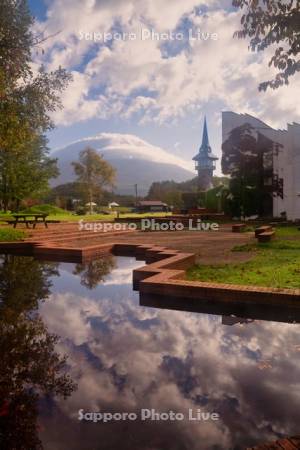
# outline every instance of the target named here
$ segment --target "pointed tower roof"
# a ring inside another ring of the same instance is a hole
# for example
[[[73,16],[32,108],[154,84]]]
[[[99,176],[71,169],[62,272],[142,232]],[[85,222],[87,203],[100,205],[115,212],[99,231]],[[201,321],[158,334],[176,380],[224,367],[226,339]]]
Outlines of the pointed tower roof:
[[[193,159],[193,160],[198,161],[201,159],[202,161],[206,159],[211,160],[217,160],[218,158],[214,155],[212,154],[212,150],[209,143],[208,133],[207,126],[206,115],[204,118],[204,122],[202,138],[202,142],[198,153]]]
[[[206,116],[205,115],[204,122],[203,133],[202,137],[202,141],[201,148],[210,148],[209,143],[208,135],[207,126]]]

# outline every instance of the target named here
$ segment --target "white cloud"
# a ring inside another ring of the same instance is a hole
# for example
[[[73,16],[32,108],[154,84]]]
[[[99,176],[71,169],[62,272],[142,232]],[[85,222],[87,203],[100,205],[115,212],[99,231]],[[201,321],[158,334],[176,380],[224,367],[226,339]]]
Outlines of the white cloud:
[[[272,76],[268,63],[270,52],[255,55],[248,52],[247,41],[233,39],[233,32],[239,28],[240,12],[226,12],[219,3],[211,1],[208,17],[195,14],[194,9],[200,2],[193,0],[167,2],[163,0],[102,1],[54,0],[50,5],[46,24],[38,24],[39,28],[45,27],[50,34],[62,30],[55,38],[45,42],[45,56],[39,55],[51,69],[61,65],[73,71],[74,81],[63,96],[64,110],[55,114],[56,123],[66,125],[95,117],[104,118],[115,116],[127,119],[136,115],[136,120],[164,122],[180,117],[212,100],[222,108],[255,114],[274,125],[283,125],[285,121],[297,120],[300,115],[300,106],[294,101],[296,92],[300,87],[300,80],[295,78],[290,87],[260,94],[257,89],[259,82],[268,79]],[[190,42],[190,47],[182,49],[167,57],[161,41],[149,40],[116,41],[106,46],[79,38],[80,30],[91,32],[107,32],[118,22],[123,31],[139,34],[142,27],[152,27],[157,31],[174,30],[185,16],[195,28],[218,34],[219,40],[198,41]]]
[[[169,164],[173,164],[187,170],[192,170],[193,166],[192,162],[183,159],[166,151],[162,147],[155,146],[137,136],[131,134],[111,133],[102,133],[70,143],[66,148],[68,151],[68,155],[74,157],[75,150],[90,145],[106,156],[113,158],[115,152],[120,156],[120,151],[123,157],[147,160],[154,162]],[[65,148],[57,149],[56,157],[60,157],[59,153],[60,151],[64,152]]]

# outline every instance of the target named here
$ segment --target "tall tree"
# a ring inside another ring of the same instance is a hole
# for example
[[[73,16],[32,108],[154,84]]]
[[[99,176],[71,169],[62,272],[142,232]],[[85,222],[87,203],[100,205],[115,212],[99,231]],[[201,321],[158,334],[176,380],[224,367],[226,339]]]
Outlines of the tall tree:
[[[273,157],[280,149],[281,145],[273,141],[262,134],[249,124],[247,123],[232,130],[228,138],[222,145],[222,170],[225,175],[230,175],[228,203],[229,210],[233,216],[245,217],[255,215],[264,216],[271,216],[273,211],[273,196],[283,196],[282,181],[276,173],[273,164]]]
[[[244,13],[241,18],[242,29],[234,34],[239,38],[245,38],[250,37],[250,47],[252,51],[261,51],[266,49],[271,46],[275,46],[275,51],[268,65],[273,66],[279,71],[274,79],[260,83],[259,90],[265,90],[269,87],[275,89],[284,84],[288,84],[290,77],[300,70],[300,61],[299,57],[300,47],[300,0],[288,0],[284,1],[272,0],[233,0],[232,5],[242,9]]]
[[[49,157],[45,138],[41,135],[37,135],[35,140],[32,139],[28,144],[25,151],[19,154],[16,159],[14,152],[0,152],[0,173],[3,175],[0,178],[0,196],[5,210],[10,205],[14,210],[18,211],[21,201],[25,198],[36,198],[44,194],[48,189],[48,180],[58,175],[57,160]]]
[[[72,163],[75,173],[77,176],[77,180],[81,185],[84,192],[89,203],[90,209],[90,213],[92,213],[92,204],[95,196],[102,193],[104,187],[113,186],[115,181],[116,171],[108,162],[103,159],[103,156],[98,154],[94,149],[87,147],[79,153],[79,161]]]
[[[5,186],[2,200],[5,210],[16,195],[14,188],[22,182],[6,172],[9,166],[13,171],[24,158],[37,155],[37,149],[31,153],[35,145],[40,150],[41,160],[47,156],[46,140],[42,138],[43,134],[54,126],[50,113],[61,107],[60,94],[72,77],[62,68],[47,73],[42,66],[35,75],[31,67],[33,50],[41,40],[33,34],[32,27],[34,21],[29,11],[26,0],[1,0],[0,5],[0,149],[1,158],[0,177],[1,186]],[[23,170],[26,170],[26,165],[23,165]],[[10,180],[14,181],[10,185]]]

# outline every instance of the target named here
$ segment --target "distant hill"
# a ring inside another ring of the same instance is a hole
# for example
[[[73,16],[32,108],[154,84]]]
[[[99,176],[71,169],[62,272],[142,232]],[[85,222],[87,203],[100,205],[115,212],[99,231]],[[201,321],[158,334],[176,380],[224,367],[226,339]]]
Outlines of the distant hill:
[[[111,133],[102,133],[97,135],[77,141],[53,152],[52,156],[58,158],[58,164],[60,171],[60,176],[51,182],[52,187],[74,181],[75,177],[71,163],[78,159],[79,152],[87,146],[91,147],[98,151],[117,171],[116,192],[120,194],[132,194],[134,191],[134,184],[138,184],[138,193],[143,196],[147,194],[153,181],[173,180],[176,182],[182,182],[191,179],[193,176],[192,164],[158,147],[152,145],[134,135]]]

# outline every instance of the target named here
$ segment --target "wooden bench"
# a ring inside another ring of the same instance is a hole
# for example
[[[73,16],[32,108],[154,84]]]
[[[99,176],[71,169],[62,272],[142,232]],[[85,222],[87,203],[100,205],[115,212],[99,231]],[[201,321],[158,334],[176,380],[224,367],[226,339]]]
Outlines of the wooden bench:
[[[11,219],[7,221],[8,223],[13,225],[14,228],[16,228],[18,224],[22,224],[22,223],[26,225],[26,229],[27,227],[28,229],[31,224],[33,229],[36,227],[37,223],[42,223],[44,224],[46,228],[48,228],[48,224],[46,220],[47,214],[38,213],[38,214],[32,213],[34,214],[12,214],[13,219]]]
[[[273,229],[271,225],[264,225],[266,226],[261,226],[255,229],[255,237],[258,238],[258,235],[263,233],[273,231]]]
[[[12,220],[11,221],[7,221],[7,223],[13,225],[14,228],[16,228],[18,224],[22,224],[21,223],[26,225],[26,228],[30,228],[30,224],[34,230],[34,227],[35,229],[37,223],[44,223],[45,227],[48,228],[48,221],[40,221],[25,219],[27,220],[22,221]]]
[[[275,231],[273,230],[274,231],[269,231],[258,234],[257,239],[258,237],[258,242],[261,243],[270,242],[275,236]]]
[[[239,233],[244,232],[246,228],[246,224],[233,224],[232,227],[232,232]]]

